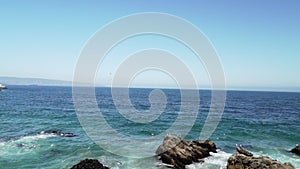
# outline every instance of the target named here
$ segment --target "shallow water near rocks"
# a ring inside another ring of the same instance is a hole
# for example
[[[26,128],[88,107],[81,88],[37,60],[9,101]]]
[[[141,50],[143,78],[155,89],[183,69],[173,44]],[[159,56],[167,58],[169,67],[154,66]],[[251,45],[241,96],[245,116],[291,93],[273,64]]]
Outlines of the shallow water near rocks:
[[[7,169],[22,168],[26,169],[39,168],[53,169],[62,168],[69,168],[84,158],[96,158],[107,166],[115,169],[136,168],[162,168],[159,161],[154,157],[139,159],[122,157],[108,152],[93,142],[84,131],[78,120],[73,103],[71,87],[23,86],[9,86],[9,89],[0,92],[0,167]],[[192,169],[202,168],[219,169],[226,168],[227,159],[235,150],[235,144],[242,145],[256,155],[267,155],[282,162],[291,162],[296,168],[300,168],[300,157],[286,151],[300,143],[300,93],[266,92],[228,91],[226,105],[221,121],[210,139],[214,141],[219,149],[219,153],[211,153],[212,157],[204,158],[205,162],[190,165],[186,167]],[[123,134],[141,138],[150,138],[165,131],[172,125],[180,112],[180,90],[162,89],[167,98],[166,107],[160,118],[150,125],[130,122],[121,116],[114,105],[110,92],[110,88],[96,88],[96,94],[98,105],[112,128]],[[192,129],[185,138],[190,139],[198,139],[210,106],[210,91],[200,91],[200,108],[199,113]],[[148,111],[151,105],[148,98],[152,89],[130,89],[130,95],[131,101],[135,108],[142,111]],[[57,130],[77,134],[77,137],[62,137],[54,135],[40,134],[44,130]],[[108,142],[115,141],[121,147],[127,145],[121,139],[110,140],[111,136],[108,134],[100,136]],[[179,128],[185,128],[190,121],[183,120],[180,124]],[[137,153],[143,150],[136,150]],[[155,148],[152,153],[155,154]]]

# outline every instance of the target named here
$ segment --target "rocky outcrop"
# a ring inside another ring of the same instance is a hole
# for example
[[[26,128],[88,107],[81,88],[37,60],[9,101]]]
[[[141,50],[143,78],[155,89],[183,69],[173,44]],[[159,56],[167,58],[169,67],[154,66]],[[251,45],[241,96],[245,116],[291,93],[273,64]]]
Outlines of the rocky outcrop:
[[[252,153],[242,147],[237,147],[237,152],[233,154],[233,155],[229,157],[227,165],[227,169],[295,169],[295,168],[292,164],[288,163],[282,163],[267,156],[264,156],[254,157]]]
[[[185,168],[185,165],[188,165],[193,163],[194,162],[200,162],[200,159],[206,157],[210,155],[209,152],[216,152],[216,146],[213,141],[209,140],[202,140],[190,141],[181,139],[179,136],[169,135],[168,135],[164,138],[162,146],[161,144],[156,151],[156,153],[161,161],[169,166],[174,168],[179,169]]]
[[[300,146],[298,145],[297,145],[289,152],[291,152],[300,156]]]
[[[100,163],[97,159],[86,159],[84,160],[83,160],[77,164],[72,167],[71,169],[109,169],[109,168]]]

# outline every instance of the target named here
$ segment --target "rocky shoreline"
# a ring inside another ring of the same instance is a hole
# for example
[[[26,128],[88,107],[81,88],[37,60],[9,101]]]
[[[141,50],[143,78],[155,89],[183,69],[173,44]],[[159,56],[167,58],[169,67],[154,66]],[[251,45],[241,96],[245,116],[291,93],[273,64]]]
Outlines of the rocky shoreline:
[[[167,135],[164,139],[162,144],[157,148],[156,153],[157,159],[162,162],[165,166],[169,168],[180,169],[184,169],[186,165],[194,163],[204,162],[203,158],[210,156],[210,152],[217,153],[217,148],[214,142],[210,140],[197,140],[191,141],[182,139],[178,136],[172,135]],[[296,169],[290,162],[282,163],[267,156],[254,156],[252,153],[241,146],[236,146],[236,152],[229,157],[227,161],[227,169]],[[100,163],[97,159],[85,159],[72,167],[71,169],[109,169],[109,168]],[[300,146],[296,145],[290,152],[295,154],[300,155]]]

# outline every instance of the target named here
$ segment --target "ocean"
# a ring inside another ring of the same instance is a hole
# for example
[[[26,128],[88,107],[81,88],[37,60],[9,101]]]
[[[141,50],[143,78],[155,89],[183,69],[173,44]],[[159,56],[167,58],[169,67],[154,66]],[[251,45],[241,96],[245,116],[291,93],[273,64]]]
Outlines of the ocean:
[[[62,169],[69,168],[85,158],[96,158],[105,165],[114,169],[135,169],[162,168],[156,157],[138,158],[124,157],[111,152],[95,143],[80,124],[74,107],[72,95],[72,87],[30,86],[8,86],[9,89],[0,91],[0,168],[7,169],[42,169]],[[300,143],[300,93],[284,92],[228,91],[225,109],[220,122],[210,139],[214,141],[218,148],[218,153],[212,153],[210,157],[206,158],[204,163],[193,164],[186,167],[192,169],[200,168],[219,169],[226,168],[227,159],[235,150],[236,144],[242,145],[256,155],[267,155],[282,162],[291,162],[296,168],[300,169],[300,157],[286,151]],[[96,88],[95,90],[98,106],[108,124],[119,133],[137,138],[151,138],[165,131],[171,127],[180,113],[180,90],[172,89],[161,89],[165,94],[167,103],[165,108],[157,120],[147,123],[139,123],[126,119],[119,113],[113,101],[110,88]],[[195,120],[192,124],[192,128],[184,138],[189,139],[198,139],[209,110],[211,101],[211,90],[199,90],[200,102],[195,102],[191,104],[199,104],[200,108]],[[147,112],[151,106],[149,95],[153,89],[129,89],[130,99],[134,108],[142,112]],[[99,137],[106,138],[108,142],[113,142],[122,147],[127,147],[126,141],[121,138],[115,138],[103,128]],[[75,133],[77,137],[62,137],[41,132],[48,130],[57,130],[67,133]],[[185,128],[191,122],[183,121],[177,125],[181,128]],[[136,152],[143,150],[137,148]],[[154,155],[156,149],[152,149]]]

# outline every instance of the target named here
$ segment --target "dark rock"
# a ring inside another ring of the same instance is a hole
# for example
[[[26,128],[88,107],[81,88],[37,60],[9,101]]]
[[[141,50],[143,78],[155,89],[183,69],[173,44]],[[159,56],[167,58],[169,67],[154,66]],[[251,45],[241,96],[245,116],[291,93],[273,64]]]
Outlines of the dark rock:
[[[56,130],[44,130],[46,131],[42,131],[41,134],[48,134],[59,135],[63,132]]]
[[[188,165],[193,163],[194,162],[199,162],[201,158],[202,158],[206,157],[210,155],[209,152],[216,152],[216,146],[213,141],[207,140],[202,140],[190,141],[181,139],[179,136],[169,135],[168,135],[164,138],[162,146],[161,144],[156,151],[156,153],[160,158],[161,161],[169,166],[172,166],[173,168],[180,169],[185,168],[185,165]]]
[[[300,146],[298,145],[297,145],[289,152],[291,152],[300,156]]]
[[[109,169],[109,168],[100,163],[97,159],[86,159],[81,161],[77,164],[75,165],[70,169]]]
[[[251,157],[254,155],[249,151],[240,146],[237,146],[236,149],[237,152],[244,155]]]
[[[15,145],[18,147],[25,147],[26,145],[22,143],[19,143]]]
[[[65,133],[61,131],[57,130],[44,130],[46,131],[42,131],[41,134],[46,134],[57,135],[63,137],[74,137],[78,135],[71,133]]]
[[[252,153],[245,149],[241,147],[237,147],[237,152],[230,156],[227,163],[227,169],[295,169],[295,168],[292,164],[288,163],[282,163],[267,156],[264,156],[254,157]]]
[[[62,136],[65,137],[73,137],[78,136],[72,133],[63,133]]]

